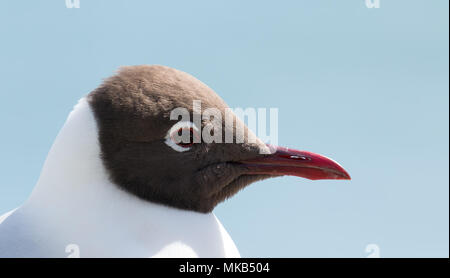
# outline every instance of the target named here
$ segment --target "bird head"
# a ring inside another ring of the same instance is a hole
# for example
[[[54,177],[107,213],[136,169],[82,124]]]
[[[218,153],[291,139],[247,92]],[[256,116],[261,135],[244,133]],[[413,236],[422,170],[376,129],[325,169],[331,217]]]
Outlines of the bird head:
[[[102,160],[112,182],[125,191],[145,200],[183,209],[206,213],[212,211],[216,205],[235,194],[240,190],[253,182],[267,178],[288,175],[301,177],[314,180],[321,179],[350,179],[349,175],[339,164],[328,158],[314,153],[267,145],[255,136],[216,93],[206,85],[189,74],[164,66],[142,66],[122,67],[117,74],[107,79],[95,90],[88,95],[88,100],[93,111],[97,122]]]

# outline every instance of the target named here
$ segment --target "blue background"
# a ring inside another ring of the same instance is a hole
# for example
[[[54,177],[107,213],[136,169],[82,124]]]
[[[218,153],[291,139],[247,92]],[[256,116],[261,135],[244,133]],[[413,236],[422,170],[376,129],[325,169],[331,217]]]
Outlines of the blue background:
[[[279,144],[320,153],[338,160],[352,175],[353,181],[312,181],[291,177],[278,178],[255,183],[216,208],[215,212],[235,241],[243,256],[258,257],[366,257],[366,244],[378,244],[381,257],[449,256],[449,79],[448,1],[381,0],[380,9],[367,9],[364,0],[340,1],[158,1],[119,1],[81,0],[81,9],[67,9],[64,0],[40,1],[2,1],[0,12],[0,127],[0,214],[18,206],[28,197],[39,176],[42,165],[56,135],[77,100],[98,86],[102,78],[109,76],[121,65],[162,64],[191,73],[214,89],[233,107],[279,107]]]

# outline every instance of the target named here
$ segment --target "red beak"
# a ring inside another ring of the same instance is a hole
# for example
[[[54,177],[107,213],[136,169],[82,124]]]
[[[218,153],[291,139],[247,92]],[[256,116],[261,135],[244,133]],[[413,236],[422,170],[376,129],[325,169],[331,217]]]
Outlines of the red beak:
[[[241,161],[249,170],[248,174],[257,174],[280,175],[278,176],[286,175],[302,177],[313,180],[326,179],[335,179],[350,180],[351,178],[349,174],[336,162],[324,156],[309,152],[290,149],[282,147],[276,147],[275,153],[266,155],[260,158]]]

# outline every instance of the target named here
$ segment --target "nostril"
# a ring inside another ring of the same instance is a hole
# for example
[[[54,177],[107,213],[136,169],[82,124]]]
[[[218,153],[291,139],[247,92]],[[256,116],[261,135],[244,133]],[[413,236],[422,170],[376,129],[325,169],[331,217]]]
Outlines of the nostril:
[[[290,157],[293,159],[304,160],[311,160],[309,157],[301,156],[294,155]]]
[[[310,158],[305,156],[291,155],[282,155],[280,156],[285,158],[298,160],[309,161],[312,159]]]

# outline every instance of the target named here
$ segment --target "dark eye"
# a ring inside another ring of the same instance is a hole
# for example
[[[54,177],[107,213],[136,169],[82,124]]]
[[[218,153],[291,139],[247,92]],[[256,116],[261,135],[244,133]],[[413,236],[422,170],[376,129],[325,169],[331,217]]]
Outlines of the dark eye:
[[[171,136],[173,141],[174,142],[179,146],[185,148],[187,148],[193,145],[198,136],[197,132],[192,128],[186,128],[181,128],[176,131],[177,136],[178,140],[175,140],[173,135]]]

